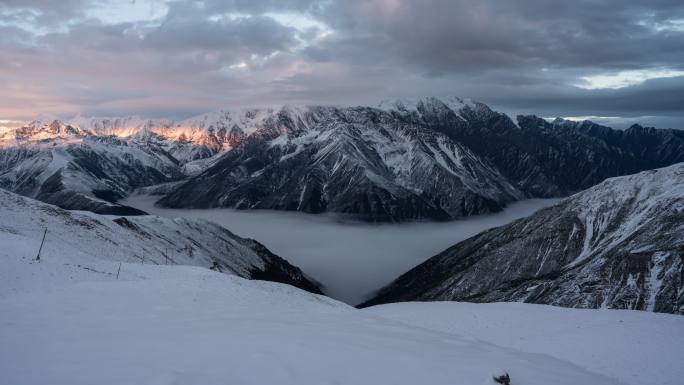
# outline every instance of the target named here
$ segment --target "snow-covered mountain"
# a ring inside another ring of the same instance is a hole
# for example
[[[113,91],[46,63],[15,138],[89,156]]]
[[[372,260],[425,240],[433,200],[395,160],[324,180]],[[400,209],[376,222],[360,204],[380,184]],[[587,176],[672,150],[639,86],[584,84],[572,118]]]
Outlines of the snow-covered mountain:
[[[203,114],[187,119],[178,121],[169,119],[145,119],[137,116],[117,117],[87,117],[79,115],[69,119],[61,120],[53,116],[41,116],[25,125],[13,130],[7,129],[0,133],[0,144],[7,146],[14,144],[24,144],[28,142],[49,142],[70,140],[77,143],[80,138],[88,136],[115,136],[121,138],[138,136],[143,137],[153,134],[171,142],[188,143],[206,147],[213,152],[232,148],[247,136],[274,119],[281,107],[252,108],[225,110]]]
[[[592,186],[609,177],[628,174],[684,161],[684,132],[635,126],[623,132],[589,122],[548,121],[532,116],[519,116],[516,122],[481,103],[455,98],[425,98],[415,100],[387,101],[373,107],[290,106],[219,111],[181,121],[128,118],[75,118],[62,122],[45,116],[18,129],[0,132],[0,187],[68,208],[105,212],[133,213],[132,209],[119,207],[115,202],[136,188],[164,183],[163,187],[151,189],[166,196],[158,203],[168,207],[232,207],[344,213],[369,221],[396,221],[418,219],[442,220],[497,211],[510,202],[528,197],[562,197]]]
[[[549,123],[540,118],[519,116],[517,125],[505,115],[493,111],[483,104],[454,98],[444,100],[426,98],[415,101],[384,102],[378,107],[312,107],[280,110],[276,119],[263,126],[206,170],[170,192],[159,204],[169,207],[226,207],[295,210],[315,213],[327,211],[350,214],[372,221],[393,221],[424,218],[445,219],[496,211],[510,201],[528,197],[564,196],[599,183],[606,178],[684,161],[684,131],[646,129],[634,127],[624,132],[589,123],[576,123],[560,120]]]
[[[229,112],[219,114],[209,114],[179,122],[164,119],[148,120],[135,117],[115,118],[88,118],[80,116],[64,121],[44,116],[14,130],[4,130],[0,135],[0,187],[68,209],[88,210],[99,213],[136,214],[137,210],[115,203],[136,188],[177,181],[204,169],[221,153],[239,142],[245,134],[236,126],[226,132],[225,127],[234,120],[249,125],[248,112],[237,112],[235,119]]]
[[[109,280],[115,279],[116,271],[111,268],[119,262],[132,263],[189,265],[215,269],[225,273],[246,278],[270,280],[289,284],[320,294],[317,284],[311,281],[296,267],[271,252],[255,240],[242,238],[213,223],[199,220],[173,219],[151,216],[119,217],[75,213],[0,189],[0,237],[3,251],[12,255],[16,260],[2,260],[2,271],[12,270],[6,263],[18,263],[24,268],[50,271],[61,278],[59,282],[51,282],[41,280],[27,281],[20,276],[2,274],[2,279],[8,285],[17,280],[18,286],[62,285],[62,281],[90,275],[94,272]],[[40,250],[41,259],[32,267],[28,266]],[[44,246],[39,248],[46,229]]]
[[[482,302],[514,301],[538,303],[569,307],[629,309],[684,314],[684,162],[669,167],[611,179],[528,217],[482,233],[455,245],[414,268],[381,290],[376,297],[367,302],[365,306],[381,303],[418,300],[434,301],[447,300]]]
[[[354,108],[310,107],[303,110],[282,109],[275,124],[261,128],[204,172],[183,184],[160,201],[161,205],[175,207],[227,207],[295,210],[315,213],[327,211],[351,214],[369,220],[446,219],[498,210],[507,203],[521,198],[525,195],[488,163],[446,135],[379,109],[362,107]]]
[[[206,114],[183,121],[175,122],[167,119],[149,120],[136,117],[114,118],[88,118],[79,116],[62,122],[50,116],[44,116],[16,129],[3,129],[0,133],[0,187],[68,209],[86,210],[107,214],[141,214],[136,210],[115,203],[136,188],[177,181],[200,172],[215,162],[221,154],[244,140],[249,134],[275,118],[275,109],[244,109]]]
[[[30,197],[68,209],[86,210],[98,213],[129,215],[142,213],[137,210],[116,204],[116,201],[127,195],[133,188],[177,180],[184,177],[180,162],[174,157],[159,143],[153,140],[125,139],[109,136],[84,136],[79,143],[32,144],[13,147],[0,148],[0,187]]]

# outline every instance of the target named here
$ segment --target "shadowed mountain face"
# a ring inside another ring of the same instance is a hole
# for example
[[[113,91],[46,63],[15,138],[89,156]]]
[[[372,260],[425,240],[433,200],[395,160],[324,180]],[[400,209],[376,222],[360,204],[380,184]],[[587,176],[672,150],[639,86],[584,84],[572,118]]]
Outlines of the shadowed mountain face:
[[[352,108],[312,107],[282,110],[247,139],[206,170],[170,192],[159,204],[166,207],[228,207],[347,213],[370,221],[396,221],[429,218],[439,220],[497,211],[509,202],[526,197],[549,197],[564,196],[592,186],[607,178],[684,161],[684,131],[660,130],[635,126],[624,132],[587,122],[578,123],[556,119],[553,123],[531,116],[519,116],[517,125],[505,115],[493,111],[483,104],[467,102],[457,98],[445,100],[426,98],[415,103],[395,102],[383,104],[379,108],[357,107]]]
[[[249,109],[208,114],[180,122],[166,120],[150,121],[133,118],[103,119],[76,118],[68,123],[53,122],[46,124],[35,122],[0,137],[0,187],[64,207],[104,213],[135,214],[135,210],[115,203],[134,189],[166,182],[163,188],[151,189],[164,196],[158,203],[166,207],[198,208],[225,207],[343,213],[368,221],[443,220],[498,211],[510,202],[526,198],[564,196],[595,185],[605,179],[684,161],[684,132],[635,126],[623,132],[589,122],[548,121],[532,116],[518,116],[517,123],[483,104],[455,98],[427,98],[414,102],[391,101],[375,107],[283,107],[279,109]]]
[[[404,301],[441,301],[445,300],[481,302],[518,301],[571,307],[632,309],[684,314],[684,162],[669,167],[611,179],[530,216],[507,225],[487,231],[457,244],[409,271],[381,290],[362,306]]]
[[[312,108],[304,112],[283,110],[273,125],[262,128],[203,173],[184,184],[160,201],[161,205],[176,207],[227,207],[295,210],[316,213],[327,211],[352,214],[367,220],[392,221],[426,218],[445,219],[500,210],[507,203],[525,196],[489,164],[443,134],[422,127],[409,117],[402,118],[378,109],[362,108],[345,109],[329,108]]]

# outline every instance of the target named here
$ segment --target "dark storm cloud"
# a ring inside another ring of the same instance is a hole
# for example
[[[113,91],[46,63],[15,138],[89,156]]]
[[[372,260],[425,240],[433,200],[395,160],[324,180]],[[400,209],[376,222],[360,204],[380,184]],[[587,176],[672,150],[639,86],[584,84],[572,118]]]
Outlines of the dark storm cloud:
[[[652,79],[638,85],[617,89],[586,90],[575,88],[561,88],[531,87],[524,92],[509,90],[505,93],[490,98],[493,102],[511,107],[524,108],[535,105],[539,110],[554,111],[553,115],[559,116],[573,114],[616,116],[634,116],[634,114],[658,115],[681,114],[684,97],[684,77],[662,79]]]
[[[378,1],[374,6],[357,2],[336,2],[319,15],[340,32],[339,38],[327,46],[311,49],[319,57],[352,60],[363,60],[370,55],[375,60],[413,65],[429,74],[455,73],[492,68],[513,68],[524,66],[601,67],[605,69],[616,68],[639,68],[657,66],[684,66],[683,33],[658,32],[652,27],[666,20],[684,18],[684,3],[660,1],[655,9],[645,6],[640,2],[618,1],[587,1],[557,2],[529,0],[512,2],[455,0],[451,1],[428,0],[419,2]]]
[[[682,120],[682,100],[684,100],[684,76],[664,79],[652,79],[634,86],[617,89],[606,89],[590,90],[531,81],[519,84],[507,84],[501,83],[482,86],[483,82],[467,79],[460,82],[459,90],[513,116],[519,113],[526,114],[534,114],[547,117],[582,116],[594,116],[635,118],[641,116],[650,116],[644,124],[656,124],[653,122],[666,121],[668,127],[684,129],[684,120]]]
[[[0,61],[0,79],[7,88],[0,107],[0,118],[27,118],[39,112],[67,113],[166,114],[174,116],[238,104],[315,103],[362,104],[390,97],[455,94],[480,100],[507,111],[535,112],[542,115],[656,116],[675,122],[684,115],[684,78],[675,71],[684,71],[684,5],[681,1],[585,0],[563,2],[540,0],[504,1],[428,0],[424,1],[380,0],[207,0],[200,2],[136,0],[165,11],[148,18],[126,14],[134,4],[127,0],[119,4],[98,0],[41,1],[37,0],[0,0],[0,44],[5,60]],[[602,89],[583,77],[633,71],[671,71],[669,78],[635,80],[618,89]],[[106,18],[102,10],[123,13],[120,18]]]

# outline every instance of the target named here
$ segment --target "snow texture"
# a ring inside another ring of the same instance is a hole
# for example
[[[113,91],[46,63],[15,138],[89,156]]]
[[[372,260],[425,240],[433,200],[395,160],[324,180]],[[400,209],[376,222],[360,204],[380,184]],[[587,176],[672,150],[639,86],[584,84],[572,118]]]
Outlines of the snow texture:
[[[29,293],[19,292],[0,298],[0,362],[1,382],[14,385],[55,384],[145,384],[166,385],[183,383],[208,384],[414,384],[423,383],[453,385],[492,384],[491,373],[504,368],[517,383],[529,385],[600,385],[619,384],[616,380],[546,354],[527,353],[493,344],[465,335],[416,327],[360,311],[324,297],[313,295],[285,285],[246,280],[195,267],[127,264],[121,269],[125,279],[112,280],[90,270],[72,279],[58,276],[71,273],[49,264],[36,265],[0,250],[2,261],[11,260],[12,273],[27,281],[47,279],[64,286]],[[61,262],[79,263],[65,254]],[[8,292],[7,282],[2,281],[2,293]]]
[[[3,258],[0,279],[4,288],[0,292],[0,297],[16,291],[57,287],[69,281],[90,277],[109,281],[116,280],[119,261],[124,265],[119,279],[128,279],[125,266],[129,264],[170,264],[193,265],[207,268],[214,267],[224,273],[249,278],[270,279],[295,285],[313,291],[318,291],[316,285],[308,281],[300,270],[272,253],[256,241],[239,237],[222,227],[207,221],[146,216],[126,217],[104,216],[86,212],[81,213],[68,211],[5,191],[0,188],[0,244],[7,259]],[[27,280],[25,275],[29,273],[37,275],[34,279]],[[40,262],[34,261],[40,249]],[[40,247],[44,232],[45,240],[42,250]]]
[[[528,217],[482,233],[456,244],[408,272],[383,289],[368,304],[415,300],[463,300],[479,302],[515,301],[539,303],[570,307],[631,309],[684,314],[683,260],[684,256],[684,162],[668,167],[610,179],[594,187],[563,200]]]
[[[486,342],[530,353],[544,354],[565,360],[586,369],[612,377],[626,384],[637,385],[653,384],[664,385],[678,385],[684,377],[684,368],[681,364],[681,359],[684,355],[684,345],[678,342],[684,340],[684,317],[680,316],[629,311],[569,309],[540,305],[513,303],[478,304],[451,302],[436,302],[432,303],[405,303],[376,306],[366,309],[368,313],[399,321],[405,324],[436,331],[468,336]],[[514,375],[511,383],[516,383]]]

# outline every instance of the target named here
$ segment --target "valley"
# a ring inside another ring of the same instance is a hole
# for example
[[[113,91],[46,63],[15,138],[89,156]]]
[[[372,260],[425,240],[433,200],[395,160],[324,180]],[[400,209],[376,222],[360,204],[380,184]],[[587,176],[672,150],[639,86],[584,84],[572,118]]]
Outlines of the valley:
[[[120,203],[160,216],[208,220],[221,225],[240,236],[257,239],[275,253],[300,267],[315,280],[322,284],[325,293],[339,300],[354,305],[364,301],[375,291],[406,271],[459,240],[465,239],[489,228],[503,225],[555,203],[558,199],[533,199],[513,203],[499,213],[477,216],[449,222],[419,222],[395,224],[371,224],[334,215],[318,215],[268,210],[198,209],[167,209],[153,206],[159,196],[131,195]]]

